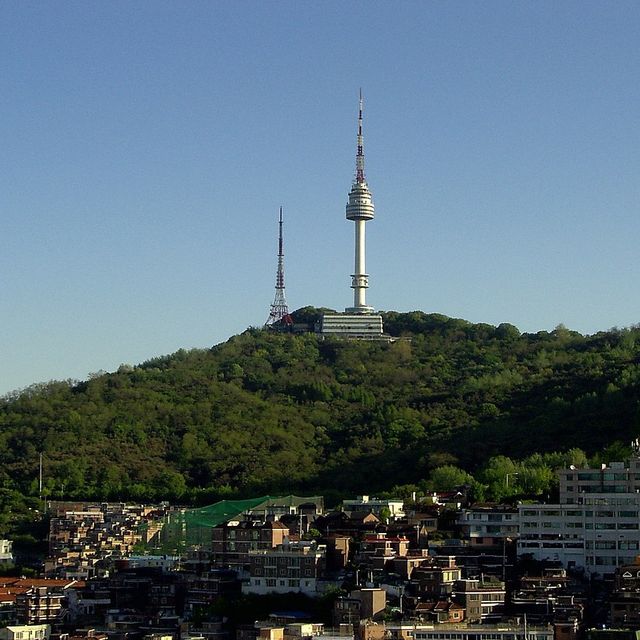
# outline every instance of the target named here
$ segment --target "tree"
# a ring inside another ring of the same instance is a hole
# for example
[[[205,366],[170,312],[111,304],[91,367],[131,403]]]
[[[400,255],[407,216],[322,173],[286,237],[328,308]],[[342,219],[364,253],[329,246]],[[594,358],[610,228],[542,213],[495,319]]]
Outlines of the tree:
[[[435,491],[450,491],[464,485],[473,482],[473,477],[468,473],[462,469],[453,465],[445,465],[436,468],[431,472],[428,483]]]

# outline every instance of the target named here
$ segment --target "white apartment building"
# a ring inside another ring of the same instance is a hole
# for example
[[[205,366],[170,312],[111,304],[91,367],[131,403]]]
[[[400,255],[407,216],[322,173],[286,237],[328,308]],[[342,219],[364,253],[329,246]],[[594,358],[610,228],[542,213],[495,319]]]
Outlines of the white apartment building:
[[[559,472],[560,486],[560,504],[519,504],[520,532],[518,542],[518,555],[530,554],[537,560],[559,561],[567,568],[581,568],[590,574],[612,575],[619,564],[631,564],[640,552],[640,457],[629,461],[627,465],[621,462],[613,462],[598,469],[564,469]]]
[[[573,468],[559,470],[560,498],[560,504],[578,504],[582,495],[591,493],[604,494],[640,493],[640,457],[630,459],[627,463],[621,462],[611,462],[607,465],[603,465],[599,468],[589,469],[579,469]]]
[[[472,546],[492,546],[501,545],[509,539],[514,539],[518,537],[518,531],[519,515],[518,510],[504,507],[482,507],[477,506],[469,509],[463,509],[459,511],[456,523],[460,527],[465,538],[469,539]]]

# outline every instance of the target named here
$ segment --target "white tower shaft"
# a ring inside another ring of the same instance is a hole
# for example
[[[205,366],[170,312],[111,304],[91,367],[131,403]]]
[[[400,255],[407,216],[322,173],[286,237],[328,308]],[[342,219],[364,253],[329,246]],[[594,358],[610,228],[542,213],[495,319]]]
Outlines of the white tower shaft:
[[[367,308],[365,297],[366,288],[368,288],[368,275],[366,274],[365,259],[365,220],[355,220],[355,264],[354,273],[352,276],[352,286],[354,289],[354,308],[362,309]]]

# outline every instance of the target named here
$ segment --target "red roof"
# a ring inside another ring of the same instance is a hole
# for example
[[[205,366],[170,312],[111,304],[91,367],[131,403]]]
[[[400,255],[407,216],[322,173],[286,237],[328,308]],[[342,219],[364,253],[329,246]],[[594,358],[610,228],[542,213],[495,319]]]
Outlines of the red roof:
[[[12,591],[20,589],[24,591],[36,587],[59,587],[63,588],[71,586],[79,586],[79,582],[72,579],[55,579],[33,578],[0,578],[0,589],[7,589]]]

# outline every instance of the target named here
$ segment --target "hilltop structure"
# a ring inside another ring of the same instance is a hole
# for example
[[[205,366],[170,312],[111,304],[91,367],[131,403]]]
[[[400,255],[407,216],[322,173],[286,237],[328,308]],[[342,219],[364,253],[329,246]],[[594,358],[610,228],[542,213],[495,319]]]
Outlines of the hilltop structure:
[[[269,316],[265,324],[266,327],[282,321],[289,325],[292,323],[285,296],[284,264],[283,241],[283,210],[280,206],[279,213],[279,232],[278,253],[277,270],[275,290],[275,297],[273,303],[271,304]]]
[[[364,173],[364,151],[362,127],[363,117],[363,103],[362,92],[360,92],[356,160],[356,175],[350,191],[346,208],[346,219],[355,222],[355,264],[351,287],[354,289],[354,306],[346,309],[346,313],[361,314],[369,314],[374,312],[373,307],[366,305],[366,289],[369,287],[365,264],[365,223],[374,218],[374,206]]]
[[[345,314],[324,314],[318,326],[320,334],[359,339],[385,339],[383,332],[382,317],[374,312],[374,308],[366,304],[366,291],[369,285],[369,277],[366,272],[365,223],[374,218],[374,206],[371,193],[365,178],[364,167],[363,120],[363,102],[362,93],[360,91],[358,121],[356,168],[355,177],[349,194],[346,209],[346,219],[355,222],[355,261],[354,272],[351,276],[351,287],[354,291],[354,302],[352,307],[345,308]]]

